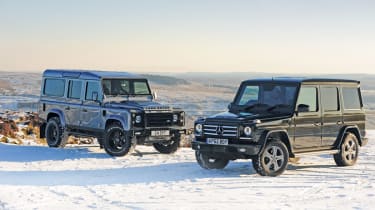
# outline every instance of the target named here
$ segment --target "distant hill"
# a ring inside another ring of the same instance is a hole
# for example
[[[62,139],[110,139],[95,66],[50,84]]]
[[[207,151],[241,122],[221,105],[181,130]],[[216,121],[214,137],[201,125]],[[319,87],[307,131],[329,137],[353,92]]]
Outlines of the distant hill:
[[[187,85],[191,83],[187,81],[187,80],[170,76],[155,75],[147,74],[143,74],[141,75],[145,77],[152,83],[163,85]]]
[[[362,89],[375,90],[375,74],[283,74],[275,72],[276,73],[269,73],[247,72],[217,72],[219,73],[211,72],[188,72],[186,73],[165,73],[165,75],[172,76],[178,78],[183,78],[189,81],[197,81],[197,82],[214,84],[232,86],[238,86],[240,81],[256,78],[286,77],[300,77],[323,78],[333,78],[350,79],[357,80],[361,81],[361,85]]]

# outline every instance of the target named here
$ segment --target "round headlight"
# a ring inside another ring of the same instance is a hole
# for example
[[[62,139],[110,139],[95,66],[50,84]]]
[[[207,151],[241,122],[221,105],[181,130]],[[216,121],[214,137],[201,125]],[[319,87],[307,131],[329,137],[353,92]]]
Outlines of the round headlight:
[[[247,126],[247,127],[244,128],[244,133],[246,136],[250,136],[252,132],[251,128]]]
[[[175,124],[178,120],[178,115],[177,114],[173,114],[173,121]]]
[[[202,131],[202,124],[196,124],[195,129],[195,130],[197,133],[201,133]]]
[[[138,114],[135,118],[135,122],[138,123],[140,123],[142,120],[141,116],[139,115]]]

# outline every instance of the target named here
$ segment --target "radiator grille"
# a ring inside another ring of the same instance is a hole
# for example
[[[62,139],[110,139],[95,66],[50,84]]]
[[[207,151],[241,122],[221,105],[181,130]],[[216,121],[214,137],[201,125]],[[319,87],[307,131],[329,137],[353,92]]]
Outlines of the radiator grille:
[[[146,115],[146,126],[149,127],[163,127],[170,126],[172,125],[173,115],[172,113],[149,113],[147,114]]]
[[[235,126],[216,125],[204,125],[203,127],[203,131],[204,135],[216,136],[231,137],[237,137],[238,133],[238,128]]]

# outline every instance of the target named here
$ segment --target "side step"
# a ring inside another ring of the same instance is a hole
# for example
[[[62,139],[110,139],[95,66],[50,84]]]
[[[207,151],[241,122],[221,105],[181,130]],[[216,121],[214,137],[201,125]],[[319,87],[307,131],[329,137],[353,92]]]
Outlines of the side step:
[[[297,153],[295,155],[296,157],[305,156],[310,156],[325,155],[331,155],[339,153],[339,150],[324,150],[322,151],[305,152]]]
[[[74,136],[86,138],[84,137],[90,137],[97,138],[97,136],[92,134],[84,133],[82,132],[81,134],[81,132],[67,131],[66,134]]]

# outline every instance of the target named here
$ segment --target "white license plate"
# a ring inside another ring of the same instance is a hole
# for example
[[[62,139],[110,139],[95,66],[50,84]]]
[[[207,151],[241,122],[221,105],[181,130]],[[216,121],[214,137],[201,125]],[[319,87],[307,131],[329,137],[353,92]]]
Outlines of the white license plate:
[[[170,131],[168,130],[153,130],[155,131],[151,131],[151,136],[168,136],[170,135]]]
[[[228,139],[224,139],[212,138],[207,138],[207,144],[211,144],[222,145],[228,145]]]

